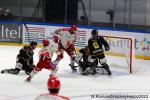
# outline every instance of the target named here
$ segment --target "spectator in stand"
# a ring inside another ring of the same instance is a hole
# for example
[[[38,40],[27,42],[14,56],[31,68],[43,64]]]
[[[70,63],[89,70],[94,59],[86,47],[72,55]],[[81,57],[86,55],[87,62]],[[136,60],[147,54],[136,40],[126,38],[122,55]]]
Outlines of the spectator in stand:
[[[7,19],[8,18],[13,17],[13,15],[10,11],[10,9],[6,9],[4,15]]]
[[[108,11],[106,11],[106,15],[107,13],[110,17],[110,24],[113,25],[114,12],[112,9],[108,9]]]
[[[42,94],[38,96],[37,96],[35,100],[70,100],[68,97],[62,96],[59,95],[60,86],[61,84],[59,79],[55,76],[51,76],[48,80],[47,85],[49,92],[49,94]]]
[[[4,16],[3,8],[0,8],[0,18],[3,18]]]

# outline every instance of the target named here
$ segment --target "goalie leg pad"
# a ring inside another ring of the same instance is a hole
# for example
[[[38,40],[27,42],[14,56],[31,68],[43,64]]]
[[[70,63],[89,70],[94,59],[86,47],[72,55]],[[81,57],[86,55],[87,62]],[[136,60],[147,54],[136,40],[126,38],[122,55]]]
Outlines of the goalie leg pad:
[[[110,71],[109,67],[106,63],[104,64],[103,65],[104,69],[108,72],[108,75],[112,75],[111,71]]]

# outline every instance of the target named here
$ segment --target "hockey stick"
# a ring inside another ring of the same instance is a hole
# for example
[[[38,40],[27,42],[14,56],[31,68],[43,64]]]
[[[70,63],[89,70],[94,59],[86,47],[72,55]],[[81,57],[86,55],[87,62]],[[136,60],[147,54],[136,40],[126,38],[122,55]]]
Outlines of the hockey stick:
[[[30,37],[28,28],[25,22],[24,24],[28,37],[28,41],[30,45]]]

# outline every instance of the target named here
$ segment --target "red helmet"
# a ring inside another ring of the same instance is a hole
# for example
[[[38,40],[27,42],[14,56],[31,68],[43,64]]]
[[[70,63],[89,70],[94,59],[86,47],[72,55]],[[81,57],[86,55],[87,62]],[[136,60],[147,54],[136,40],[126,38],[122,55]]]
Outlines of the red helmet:
[[[71,28],[71,30],[77,30],[77,26],[76,25],[72,25]]]
[[[49,44],[49,40],[45,39],[42,41],[42,42],[44,46],[48,46]]]
[[[55,76],[51,76],[48,80],[47,86],[48,84],[48,89],[59,89],[60,87],[60,80]]]

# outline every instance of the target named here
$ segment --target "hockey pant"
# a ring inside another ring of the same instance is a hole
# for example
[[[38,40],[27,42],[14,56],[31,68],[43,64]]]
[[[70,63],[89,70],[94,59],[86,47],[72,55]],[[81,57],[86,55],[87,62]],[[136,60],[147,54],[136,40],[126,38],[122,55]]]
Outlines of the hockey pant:
[[[57,73],[57,69],[56,65],[51,62],[51,60],[47,59],[40,59],[36,66],[35,66],[33,71],[31,72],[29,76],[26,80],[27,81],[31,81],[31,80],[37,73],[43,69],[47,69],[52,71],[50,75],[51,76],[55,75],[56,71]]]
[[[49,60],[46,59],[42,60],[44,59],[40,59],[36,66],[35,68],[34,66],[34,70],[36,73],[42,70],[43,69],[47,69],[52,71],[52,74],[55,74],[57,70],[57,66],[54,64],[52,64],[54,63]]]
[[[74,66],[74,62],[75,52],[74,54],[75,50],[74,44],[70,44],[68,48],[66,48],[66,49],[60,46],[60,48],[59,48],[61,52],[67,51],[66,52],[70,57],[70,62],[71,60],[70,66]],[[64,54],[63,52],[62,54]]]
[[[35,65],[28,63],[31,61],[27,62],[21,59],[17,59],[15,69],[17,69],[25,71],[27,73],[29,73],[33,70],[34,66]]]

